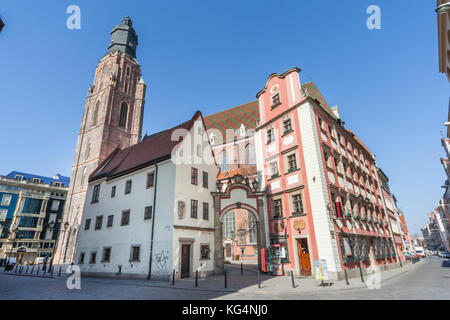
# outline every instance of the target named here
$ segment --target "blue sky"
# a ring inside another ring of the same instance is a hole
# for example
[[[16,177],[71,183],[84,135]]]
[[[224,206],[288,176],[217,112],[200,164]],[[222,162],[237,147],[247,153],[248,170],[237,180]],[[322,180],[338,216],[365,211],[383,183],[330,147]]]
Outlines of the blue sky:
[[[435,1],[403,0],[367,0],[225,1],[166,1],[55,1],[3,1],[0,13],[7,24],[0,36],[0,94],[2,146],[0,161],[0,175],[16,170],[45,175],[61,174],[70,175],[76,141],[88,86],[93,80],[96,64],[107,51],[111,29],[129,14],[139,35],[138,60],[148,87],[143,131],[155,132],[185,121],[199,108],[205,116],[253,100],[271,72],[281,73],[294,66],[301,67],[301,82],[313,80],[331,105],[339,105],[341,116],[346,123],[376,155],[378,164],[390,178],[390,185],[405,213],[409,227],[413,232],[426,222],[426,214],[434,208],[442,195],[445,176],[439,160],[443,155],[440,139],[448,113],[449,85],[444,75],[438,73],[437,24]],[[76,3],[81,9],[81,30],[66,29],[66,7]],[[382,30],[370,30],[366,27],[367,7],[373,4],[381,7]]]

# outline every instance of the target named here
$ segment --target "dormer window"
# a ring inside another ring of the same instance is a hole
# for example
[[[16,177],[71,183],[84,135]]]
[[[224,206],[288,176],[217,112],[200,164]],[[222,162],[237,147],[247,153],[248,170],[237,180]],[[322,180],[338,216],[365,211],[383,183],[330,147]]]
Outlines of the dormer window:
[[[33,178],[32,181],[34,183],[39,183],[42,181],[38,178]]]
[[[273,109],[280,105],[281,103],[280,94],[278,93],[272,96],[272,104],[271,108]]]
[[[210,144],[213,145],[216,143],[216,136],[213,132],[210,136]]]
[[[21,181],[25,178],[21,175],[15,175],[15,180],[20,181]]]

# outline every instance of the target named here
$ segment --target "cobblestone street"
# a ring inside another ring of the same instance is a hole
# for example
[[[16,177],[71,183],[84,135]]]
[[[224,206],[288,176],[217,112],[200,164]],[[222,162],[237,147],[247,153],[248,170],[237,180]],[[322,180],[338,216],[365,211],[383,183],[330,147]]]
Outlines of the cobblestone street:
[[[319,282],[312,279],[295,279],[296,289],[292,288],[292,283],[290,277],[273,277],[261,276],[262,288],[258,289],[256,271],[247,269],[242,276],[237,266],[227,266],[228,272],[228,289],[224,288],[224,276],[217,276],[199,280],[199,286],[195,288],[194,279],[178,280],[175,286],[165,282],[129,280],[117,280],[90,278],[83,278],[81,282],[81,290],[67,290],[65,278],[47,278],[10,273],[8,274],[0,273],[0,299],[47,299],[52,300],[66,299],[70,300],[85,299],[136,299],[140,300],[181,299],[185,300],[228,299],[234,300],[251,299],[261,300],[272,299],[423,299],[437,300],[442,299],[450,299],[450,261],[436,257],[431,257],[414,264],[410,264],[398,269],[382,272],[381,277],[382,281],[380,289],[369,290],[360,278],[350,279],[350,287],[343,281],[332,283],[331,287],[320,287]]]

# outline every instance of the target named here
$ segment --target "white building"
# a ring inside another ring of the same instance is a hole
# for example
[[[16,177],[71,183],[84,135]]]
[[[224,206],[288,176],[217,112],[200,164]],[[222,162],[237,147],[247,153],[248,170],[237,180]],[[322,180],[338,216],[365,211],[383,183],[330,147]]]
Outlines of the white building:
[[[165,279],[170,278],[174,269],[177,278],[193,276],[197,270],[203,275],[213,272],[214,234],[214,222],[213,199],[211,194],[216,188],[216,165],[205,129],[201,112],[196,112],[192,119],[176,127],[145,137],[142,142],[128,148],[114,151],[90,176],[88,189],[78,241],[75,263],[80,266],[83,275],[94,276],[138,278]]]

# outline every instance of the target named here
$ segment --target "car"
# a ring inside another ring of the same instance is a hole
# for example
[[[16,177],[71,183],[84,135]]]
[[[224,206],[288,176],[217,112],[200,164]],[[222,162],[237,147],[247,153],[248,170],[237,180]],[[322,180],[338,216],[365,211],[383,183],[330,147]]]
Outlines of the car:
[[[450,252],[442,252],[442,258],[449,259],[450,259]]]

